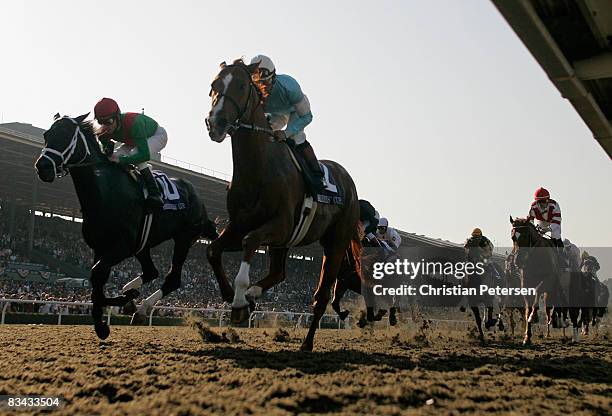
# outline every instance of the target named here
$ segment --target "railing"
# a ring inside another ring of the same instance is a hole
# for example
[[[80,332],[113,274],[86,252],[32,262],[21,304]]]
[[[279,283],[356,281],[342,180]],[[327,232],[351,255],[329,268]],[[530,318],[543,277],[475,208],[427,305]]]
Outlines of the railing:
[[[161,162],[169,164],[203,174],[227,181],[229,182],[231,179],[231,175],[195,164],[188,162],[183,161],[161,154]]]
[[[2,298],[4,299],[0,299],[0,304],[3,304],[2,309],[0,320],[0,324],[5,324],[5,318],[7,309],[9,305],[13,303],[22,304],[32,304],[55,305],[65,305],[66,307],[59,310],[58,316],[58,320],[57,324],[61,326],[62,316],[64,315],[68,315],[68,306],[86,306],[91,307],[93,303],[89,302],[76,302],[54,301],[27,300],[21,299],[6,299]],[[110,325],[112,310],[112,308],[107,308],[108,313],[107,316],[107,323]]]
[[[295,313],[287,311],[284,312],[280,311],[255,311],[250,314],[248,323],[248,327],[252,328],[256,317],[259,315],[265,316],[266,315],[274,315],[276,316],[285,315],[285,316],[290,314],[294,317],[297,316],[298,318],[295,327],[300,328],[302,324],[303,319],[306,318],[306,323],[309,316],[310,317],[314,315],[311,313]],[[341,330],[343,321],[341,321],[337,315],[326,315],[328,314],[322,316],[321,320],[319,320],[319,327],[320,329],[324,318],[332,319],[337,322],[337,328]],[[345,323],[345,328],[350,327],[350,317],[347,317]]]
[[[5,318],[7,310],[10,304],[26,304],[59,305],[64,307],[59,309],[57,325],[61,325],[63,315],[68,315],[68,307],[73,306],[85,306],[90,307],[94,305],[90,302],[47,301],[35,300],[11,299],[0,299],[0,305],[2,305],[0,324],[5,324]],[[148,326],[153,326],[153,316],[155,311],[164,310],[191,312],[199,312],[204,313],[209,312],[218,314],[218,325],[223,327],[223,320],[225,316],[231,314],[231,310],[227,309],[205,308],[193,308],[169,306],[154,306],[151,310],[148,317]],[[291,315],[297,318],[296,328],[300,327],[314,314],[310,313],[297,313],[289,311],[255,311],[250,314],[247,327],[252,328],[257,316],[265,317],[267,315],[277,316],[284,315]],[[319,329],[324,318],[337,321],[338,330],[342,328],[342,322],[334,315],[324,315],[319,323]],[[107,307],[107,322],[110,326],[114,307]],[[348,320],[344,327],[348,327]]]

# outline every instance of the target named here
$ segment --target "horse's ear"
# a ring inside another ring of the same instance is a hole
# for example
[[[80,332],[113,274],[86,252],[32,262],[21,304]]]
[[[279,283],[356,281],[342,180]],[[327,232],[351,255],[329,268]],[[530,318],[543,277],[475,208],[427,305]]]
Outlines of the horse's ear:
[[[256,62],[248,65],[247,66],[248,71],[252,74],[259,66],[260,62]]]
[[[90,114],[89,112],[75,118],[75,121],[79,122],[77,123],[82,123],[88,116]]]
[[[60,113],[56,113],[53,117],[53,120],[56,121],[60,118],[61,118],[61,117]]]
[[[514,224],[514,221],[512,216],[510,214],[510,223],[513,224]]]
[[[222,69],[226,67],[226,62],[224,61],[220,63],[220,68]]]

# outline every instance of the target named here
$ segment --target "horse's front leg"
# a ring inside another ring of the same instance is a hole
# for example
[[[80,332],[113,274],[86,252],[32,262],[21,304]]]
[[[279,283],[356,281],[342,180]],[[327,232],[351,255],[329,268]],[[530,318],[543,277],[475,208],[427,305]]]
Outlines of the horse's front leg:
[[[288,248],[269,248],[270,260],[270,269],[267,275],[252,286],[247,289],[246,296],[255,299],[260,297],[264,291],[276,285],[284,280],[286,276],[286,261],[288,252]]]
[[[224,229],[218,238],[212,242],[207,249],[207,258],[212,268],[220,289],[222,298],[224,302],[231,302],[234,297],[234,290],[230,284],[222,264],[222,255],[224,251],[236,251],[240,249],[241,240],[244,235],[234,230],[230,222]]]
[[[277,217],[258,228],[250,232],[242,239],[243,257],[239,270],[234,281],[234,295],[232,303],[232,323],[237,324],[244,322],[248,319],[250,312],[254,305],[252,300],[247,299],[247,291],[249,287],[250,280],[249,275],[251,262],[257,250],[261,246],[263,242],[272,243],[277,242],[281,245],[283,238],[279,236],[290,235],[290,221],[282,217]],[[286,252],[279,251],[276,255],[277,268],[284,265],[285,260],[278,257],[286,257]],[[280,278],[278,269],[273,277],[267,282],[269,283]],[[255,288],[254,293],[261,292]],[[284,270],[279,273],[284,273]]]
[[[110,329],[103,319],[103,307],[110,305],[116,306],[106,298],[104,292],[104,286],[107,282],[110,274],[111,267],[117,264],[121,261],[129,256],[129,251],[124,244],[117,244],[108,252],[101,255],[96,253],[94,257],[98,259],[92,268],[90,278],[92,286],[92,292],[91,297],[93,305],[92,308],[92,316],[96,333],[99,338],[104,340],[110,335]]]

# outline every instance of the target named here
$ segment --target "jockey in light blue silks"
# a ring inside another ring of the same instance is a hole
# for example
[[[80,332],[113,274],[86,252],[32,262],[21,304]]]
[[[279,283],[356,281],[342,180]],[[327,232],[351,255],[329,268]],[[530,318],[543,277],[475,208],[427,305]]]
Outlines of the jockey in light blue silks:
[[[307,139],[303,129],[311,122],[313,118],[307,96],[303,93],[297,81],[289,75],[277,74],[273,63],[269,57],[262,55],[257,55],[251,60],[251,64],[259,64],[252,74],[252,78],[263,96],[265,112],[269,115],[270,124],[274,132],[274,137],[278,140],[292,140],[296,150],[303,156],[310,170],[318,179],[318,188],[322,191],[326,186],[324,176],[313,149]]]

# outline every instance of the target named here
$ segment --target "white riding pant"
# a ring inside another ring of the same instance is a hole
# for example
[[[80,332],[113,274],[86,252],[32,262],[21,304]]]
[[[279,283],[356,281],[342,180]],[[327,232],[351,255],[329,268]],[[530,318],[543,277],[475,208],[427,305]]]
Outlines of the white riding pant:
[[[550,230],[551,234],[551,238],[556,239],[561,239],[561,225],[559,224],[553,223],[549,223],[545,221],[538,221],[538,225],[544,230]]]
[[[270,125],[273,130],[281,130],[285,128],[293,119],[299,117],[297,113],[293,112],[291,115],[283,114],[271,113],[269,119]],[[303,130],[288,138],[291,140],[297,145],[304,143],[306,140],[306,136]]]
[[[147,139],[148,148],[151,156],[155,154],[160,152],[166,145],[168,140],[166,131],[163,127],[159,126],[155,132],[154,135]],[[137,147],[126,144],[123,144],[116,149],[115,149],[114,153],[116,157],[125,156],[131,156],[137,152]],[[137,169],[140,171],[149,167],[149,165],[146,161],[137,165]]]

